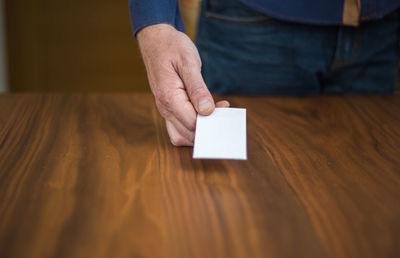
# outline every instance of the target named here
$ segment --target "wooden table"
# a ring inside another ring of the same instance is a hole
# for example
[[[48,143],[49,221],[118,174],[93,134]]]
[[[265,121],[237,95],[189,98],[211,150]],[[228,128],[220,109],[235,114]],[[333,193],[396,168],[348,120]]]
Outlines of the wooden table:
[[[228,97],[233,106],[246,107],[248,118],[248,161],[208,160],[192,160],[192,147],[177,148],[170,144],[163,121],[158,114],[150,95],[65,95],[13,94],[0,96],[0,257],[218,257],[400,257],[400,96],[345,96],[293,97]]]

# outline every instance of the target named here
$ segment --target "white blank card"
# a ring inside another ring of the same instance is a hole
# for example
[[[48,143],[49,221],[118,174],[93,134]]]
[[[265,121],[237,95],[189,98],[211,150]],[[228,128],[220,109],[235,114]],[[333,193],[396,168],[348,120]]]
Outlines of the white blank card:
[[[198,115],[197,118],[194,144],[193,157],[195,159],[234,159],[247,160],[246,127],[246,109],[240,108],[216,108],[213,113],[207,116]]]

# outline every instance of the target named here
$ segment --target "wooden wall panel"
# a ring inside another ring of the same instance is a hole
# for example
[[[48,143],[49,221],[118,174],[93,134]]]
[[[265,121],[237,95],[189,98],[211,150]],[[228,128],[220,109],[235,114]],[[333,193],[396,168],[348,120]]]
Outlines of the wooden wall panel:
[[[128,1],[88,0],[84,1],[74,0],[65,1],[43,0],[6,0],[6,8],[8,43],[10,87],[12,91],[148,91],[147,82],[145,71],[130,25]]]
[[[137,44],[132,34],[129,15],[128,0],[118,1],[94,0],[71,0],[67,1],[53,0],[6,0],[6,11],[8,42],[9,66],[9,81],[11,91],[75,91],[86,92],[109,91],[149,91],[145,70],[139,53]],[[188,34],[194,38],[199,0],[180,0]]]

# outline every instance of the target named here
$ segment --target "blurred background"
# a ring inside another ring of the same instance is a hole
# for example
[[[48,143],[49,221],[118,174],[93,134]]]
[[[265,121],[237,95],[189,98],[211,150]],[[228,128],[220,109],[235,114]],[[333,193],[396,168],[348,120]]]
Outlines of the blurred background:
[[[128,4],[128,0],[113,1],[103,0],[0,0],[0,92],[38,91],[55,92],[102,92],[149,91],[145,70],[138,48],[131,29]],[[184,17],[187,33],[193,40],[200,0],[180,0],[180,4]]]
[[[53,0],[0,0],[0,92],[17,92],[22,91],[39,92],[124,92],[133,91],[140,92],[149,91],[145,70],[138,49],[137,43],[133,36],[130,23],[128,0],[113,1],[99,0],[71,0],[67,1]],[[200,0],[179,0],[186,28],[186,32],[193,40],[194,38]]]

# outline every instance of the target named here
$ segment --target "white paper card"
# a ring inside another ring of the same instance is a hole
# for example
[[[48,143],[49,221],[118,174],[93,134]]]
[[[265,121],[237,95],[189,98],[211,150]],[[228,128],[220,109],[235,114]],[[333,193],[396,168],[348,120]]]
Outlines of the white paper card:
[[[213,113],[207,116],[198,115],[197,118],[193,154],[193,158],[198,159],[234,159],[247,160],[246,127],[246,109],[240,108],[216,108]]]

